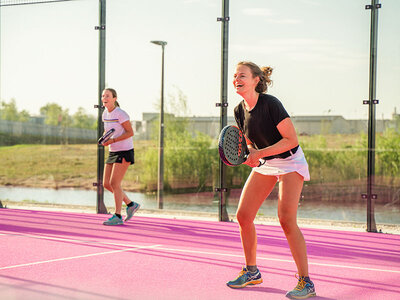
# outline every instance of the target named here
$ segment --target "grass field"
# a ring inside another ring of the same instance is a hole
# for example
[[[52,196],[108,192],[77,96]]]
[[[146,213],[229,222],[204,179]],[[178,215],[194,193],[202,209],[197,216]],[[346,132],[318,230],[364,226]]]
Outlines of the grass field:
[[[63,188],[70,187],[86,189],[93,189],[93,182],[97,181],[97,144],[83,144],[63,145],[24,145],[6,146],[0,147],[0,155],[2,162],[2,166],[0,169],[0,185],[5,186],[9,185],[14,186],[41,187],[48,188]],[[123,182],[124,188],[129,191],[143,191],[145,188],[142,181],[144,175],[143,158],[148,149],[157,147],[154,141],[135,141],[135,165],[129,168],[127,173]],[[309,145],[315,145],[315,147],[342,148],[355,143],[360,137],[351,136],[341,137],[339,144],[337,138],[333,137],[326,140],[322,140],[312,136],[304,136],[299,139]],[[105,147],[105,157],[108,157],[108,149]]]
[[[4,147],[0,147],[0,156],[2,161],[2,165],[0,169],[0,185],[7,186],[7,185],[37,187],[55,188],[72,187],[87,189],[93,188],[92,183],[97,181],[97,145],[89,144],[83,145],[19,145]],[[134,166],[129,168],[124,181],[124,188],[132,191],[141,189],[138,179],[139,174],[137,169],[140,169],[142,151],[140,150],[153,146],[149,141],[136,141],[135,148],[136,162]],[[104,155],[107,157],[107,148]]]
[[[20,145],[0,147],[0,156],[2,164],[0,170],[0,186],[17,186],[55,188],[63,188],[70,187],[84,189],[94,189],[93,182],[97,181],[97,144],[69,145]],[[350,182],[364,183],[367,172],[367,150],[365,144],[365,134],[346,135],[299,136],[299,140],[309,164],[312,181],[307,185],[346,185]],[[197,150],[182,148],[172,148],[165,147],[165,187],[167,183],[175,190],[181,188],[190,188],[199,189],[197,181],[201,174],[206,177],[207,187],[217,181],[219,160],[217,151],[207,154],[207,149]],[[128,191],[152,191],[157,187],[157,146],[156,141],[135,141],[135,165],[129,168],[123,182],[123,188]],[[400,154],[398,150],[399,134],[388,134],[377,137],[376,168],[375,183],[383,187],[392,189],[391,194],[396,193],[400,179],[398,170],[400,165]],[[241,167],[228,169],[228,178],[236,187],[242,186],[247,177],[249,171],[247,166],[243,166],[246,172],[240,175]],[[212,171],[206,168],[213,163]],[[105,157],[108,157],[108,149],[105,149]],[[205,170],[205,174],[199,172],[201,168]],[[187,172],[182,176],[183,171]],[[156,151],[147,151],[152,149]]]

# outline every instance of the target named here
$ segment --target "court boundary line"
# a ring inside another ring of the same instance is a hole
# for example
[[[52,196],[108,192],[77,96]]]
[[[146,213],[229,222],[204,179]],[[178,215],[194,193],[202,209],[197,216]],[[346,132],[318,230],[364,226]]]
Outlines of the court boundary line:
[[[0,267],[0,271],[3,270],[16,268],[21,267],[36,265],[55,262],[62,261],[64,261],[76,259],[89,257],[103,255],[118,253],[147,248],[154,248],[159,246],[161,245],[152,245],[150,246],[143,246],[133,247],[125,249],[122,249],[90,254],[76,256],[61,258],[42,261],[28,263],[22,264],[3,267]]]
[[[373,271],[386,272],[395,273],[399,273],[400,275],[400,270],[390,270],[373,268],[359,267],[355,266],[339,265],[320,263],[308,262],[309,265],[324,266],[339,268],[355,269]],[[243,255],[239,255],[226,253],[209,252],[205,251],[191,250],[176,249],[170,248],[159,247],[158,250],[163,250],[171,252],[184,252],[191,253],[206,254],[224,256],[239,257],[243,258]],[[294,261],[292,260],[273,258],[261,257],[257,257],[258,260],[265,260],[272,261],[285,262],[294,263]]]
[[[63,238],[47,236],[36,235],[19,233],[0,233],[0,236],[6,235],[7,236],[19,236],[32,238],[59,241],[75,242],[91,244],[101,244],[114,246],[133,247],[146,247],[142,245],[137,245],[118,243],[109,242],[103,241],[105,242],[99,241],[81,240],[77,239]]]
[[[6,233],[2,232],[4,233],[0,233],[0,236],[6,235],[15,236],[24,236],[28,237],[45,239],[54,240],[82,242],[87,243],[100,244],[129,247],[136,246],[138,245],[123,244],[121,243],[104,242],[96,241],[82,240],[68,239],[55,237],[51,237],[38,235],[34,235],[22,233],[12,233],[8,232]],[[385,249],[376,249],[376,251],[382,252],[387,254],[396,255],[398,254],[398,251],[391,250]],[[310,241],[308,241],[307,244],[324,245],[326,244],[326,242]],[[344,245],[345,248],[352,249],[357,249],[357,247],[356,246],[348,245]],[[275,237],[268,237],[270,238],[278,240],[282,240],[286,241],[286,239],[285,238]]]
[[[12,233],[0,233],[0,235],[11,236],[21,236],[33,238],[60,241],[64,241],[77,242],[91,244],[100,244],[118,246],[129,247],[129,248],[84,255],[43,261],[10,266],[4,267],[0,267],[0,270],[10,269],[13,268],[52,262],[76,259],[81,258],[122,252],[145,249],[155,249],[170,252],[179,252],[201,254],[220,256],[237,257],[243,258],[243,255],[229,253],[225,253],[205,251],[185,249],[181,249],[164,247],[160,244],[154,245],[143,246],[115,243],[96,241],[89,241],[73,239],[52,237],[36,235]],[[352,269],[381,272],[394,273],[400,274],[400,270],[391,270],[374,268],[370,268],[354,266],[332,264],[312,262],[309,262],[309,265],[323,266],[330,267]],[[275,258],[259,257],[256,259],[263,260],[293,263],[293,260]]]

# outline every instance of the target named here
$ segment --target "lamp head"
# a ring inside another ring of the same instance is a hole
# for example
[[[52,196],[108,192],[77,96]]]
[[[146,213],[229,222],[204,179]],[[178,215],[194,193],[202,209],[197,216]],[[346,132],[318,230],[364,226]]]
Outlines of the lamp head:
[[[167,45],[167,42],[165,41],[159,41],[155,40],[157,41],[151,41],[151,43],[158,45],[163,46]]]

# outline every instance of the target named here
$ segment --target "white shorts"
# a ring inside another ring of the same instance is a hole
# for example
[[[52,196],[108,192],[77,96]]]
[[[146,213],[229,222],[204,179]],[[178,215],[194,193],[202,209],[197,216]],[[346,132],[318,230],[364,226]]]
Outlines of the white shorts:
[[[293,172],[299,173],[304,179],[304,181],[310,181],[310,176],[308,166],[308,164],[306,160],[303,152],[300,146],[299,147],[294,155],[288,157],[283,159],[279,158],[275,158],[270,160],[267,160],[264,164],[259,167],[254,167],[251,172],[256,172],[265,175],[276,176],[279,180],[281,175]]]

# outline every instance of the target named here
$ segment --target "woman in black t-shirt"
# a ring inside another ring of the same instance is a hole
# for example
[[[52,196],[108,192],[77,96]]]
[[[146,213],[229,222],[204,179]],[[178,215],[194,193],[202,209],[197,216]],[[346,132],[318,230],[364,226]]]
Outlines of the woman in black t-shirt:
[[[238,126],[243,132],[246,137],[250,152],[246,164],[253,168],[243,188],[236,216],[239,224],[242,243],[244,249],[246,264],[236,279],[228,282],[228,286],[234,288],[242,288],[250,284],[258,284],[263,282],[256,264],[256,255],[257,241],[254,220],[261,205],[271,192],[277,182],[279,182],[278,218],[285,234],[298,270],[298,282],[297,287],[285,295],[290,299],[305,299],[316,295],[313,282],[309,278],[306,246],[304,238],[297,224],[297,208],[304,180],[309,180],[308,166],[302,150],[299,145],[295,129],[288,114],[279,100],[271,95],[266,94],[267,88],[272,82],[270,78],[272,71],[270,67],[259,68],[256,64],[249,62],[240,62],[237,66],[233,82],[236,92],[244,98],[234,109],[235,118]],[[260,166],[260,159],[266,160],[264,164]]]

